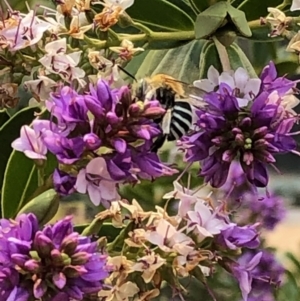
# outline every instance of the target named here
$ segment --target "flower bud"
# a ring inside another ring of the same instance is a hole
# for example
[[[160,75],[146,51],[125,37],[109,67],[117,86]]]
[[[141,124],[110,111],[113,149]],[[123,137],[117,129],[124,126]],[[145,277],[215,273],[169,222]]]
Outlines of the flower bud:
[[[88,272],[87,271],[83,266],[74,266],[68,265],[70,266],[66,266],[63,270],[63,273],[69,278],[75,278],[79,277],[84,274]]]
[[[94,150],[98,149],[101,145],[101,140],[97,135],[93,133],[89,133],[89,134],[84,135],[83,140],[85,143],[85,147],[89,150]]]
[[[119,118],[118,117],[115,113],[111,112],[108,112],[106,115],[107,121],[111,124],[117,124],[119,122]]]
[[[34,242],[35,249],[37,250],[39,257],[44,258],[46,258],[50,256],[51,252],[54,248],[54,246],[51,240],[51,239],[46,236],[41,232],[38,232],[35,237]]]
[[[39,262],[33,259],[29,259],[31,260],[26,261],[24,265],[24,268],[28,271],[32,272],[33,273],[38,273],[40,269],[40,265]]]
[[[71,261],[72,265],[83,265],[90,259],[92,255],[86,252],[79,252],[71,256]]]
[[[143,105],[139,102],[133,104],[131,104],[129,108],[129,115],[132,117],[137,117],[142,113],[143,109]]]
[[[73,233],[69,235],[62,241],[61,248],[64,252],[65,253],[69,255],[72,255],[75,251],[77,247],[78,243],[78,237],[79,237],[78,233]]]

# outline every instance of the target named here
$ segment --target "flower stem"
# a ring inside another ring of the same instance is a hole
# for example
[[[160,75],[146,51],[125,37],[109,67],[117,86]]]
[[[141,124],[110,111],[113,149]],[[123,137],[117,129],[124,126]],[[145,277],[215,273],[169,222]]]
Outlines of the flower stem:
[[[231,69],[230,61],[228,55],[228,53],[225,46],[223,46],[215,36],[213,36],[213,40],[215,44],[222,66],[223,71],[230,71]]]
[[[152,32],[147,33],[130,35],[119,35],[119,40],[104,41],[100,41],[95,39],[90,38],[85,35],[84,40],[88,45],[94,47],[98,49],[102,49],[107,48],[114,46],[119,46],[121,42],[124,38],[132,42],[139,42],[162,41],[168,41],[172,40],[185,41],[193,40],[195,37],[194,31],[190,31],[168,32]]]
[[[37,168],[38,172],[38,187],[43,186],[44,184],[44,169],[43,167],[39,167]]]

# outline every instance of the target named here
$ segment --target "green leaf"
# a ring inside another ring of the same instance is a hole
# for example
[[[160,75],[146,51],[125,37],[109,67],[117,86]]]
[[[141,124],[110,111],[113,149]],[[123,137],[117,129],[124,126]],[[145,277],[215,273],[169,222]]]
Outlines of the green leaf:
[[[199,66],[200,71],[199,72],[199,77],[200,79],[207,78],[207,73],[210,66],[214,66],[220,73],[222,71],[222,67],[215,44],[211,41],[207,41],[205,45],[203,46],[200,57]]]
[[[234,25],[235,28],[234,31],[239,32],[243,36],[250,37],[252,34],[250,29],[244,12],[235,8],[227,2],[223,1],[215,4],[204,11],[198,15],[195,24],[195,34],[197,39],[206,38],[210,36],[218,30],[223,29],[227,22]]]
[[[243,11],[237,9],[230,5],[228,5],[228,13],[232,21],[242,36],[249,37],[253,34],[252,33],[247,22],[247,20]]]
[[[210,7],[198,15],[195,24],[195,33],[196,39],[202,39],[210,36],[211,35],[222,25],[226,18],[227,14],[228,5],[226,2],[222,1]]]
[[[237,68],[242,67],[247,70],[248,74],[253,78],[257,78],[257,75],[252,65],[245,54],[239,46],[235,43],[234,43],[229,47],[228,46],[227,50],[231,66],[232,70],[236,70]]]
[[[245,12],[247,21],[251,21],[253,20],[260,19],[260,17],[265,16],[268,14],[267,9],[269,7],[275,7],[282,3],[282,0],[272,0],[271,4],[270,1],[256,0],[244,0],[237,8],[242,11]],[[234,5],[234,4],[235,3],[231,4]]]
[[[7,218],[11,218],[14,217],[20,208],[26,205],[36,194],[37,189],[38,195],[50,187],[42,187],[38,189],[38,179],[37,169],[33,160],[28,158],[21,152],[13,151],[9,159],[5,173],[4,178],[1,203],[2,215]],[[57,164],[55,157],[51,154],[48,154],[47,159],[47,164],[45,170],[45,177],[49,177],[52,173]]]
[[[252,32],[252,36],[248,38],[249,40],[266,43],[267,42],[272,43],[278,41],[282,41],[283,39],[283,37],[279,36],[270,38],[268,35],[270,33],[270,29],[269,27],[264,25],[265,26],[256,26],[253,28],[250,26]]]
[[[2,192],[2,196],[1,203],[2,213],[3,217],[8,218],[13,218],[16,214],[20,205],[24,201],[25,196],[32,185],[37,187],[37,177],[33,160],[28,158],[21,152],[13,151],[9,159],[5,173]],[[34,189],[32,189],[31,193],[33,193]]]
[[[139,61],[136,63],[134,58],[131,63],[126,66],[126,70],[131,72],[130,65],[135,71],[137,65],[140,64],[140,66],[137,71],[135,75],[137,79],[155,75],[159,73],[167,74],[177,79],[185,82],[190,83],[199,78],[199,58],[202,46],[204,45],[205,41],[194,40],[183,46],[174,49],[166,50],[151,50],[147,55],[141,64]]]
[[[151,28],[159,29],[163,31],[185,31],[193,30],[194,26],[193,20],[188,14],[178,7],[167,1],[163,0],[136,0],[133,5],[126,10],[126,11],[134,21],[139,22]]]
[[[20,111],[5,123],[4,123],[0,129],[1,152],[0,153],[0,190],[3,182],[3,178],[8,159],[12,151],[11,143],[20,136],[20,130],[23,125],[29,125],[35,117],[33,113],[41,111],[37,108],[32,107],[26,108]]]
[[[37,218],[40,226],[44,225],[52,219],[56,214],[58,210],[59,206],[60,197],[59,196],[55,191],[54,189],[49,189],[51,190],[46,191],[30,201],[18,212],[18,215],[26,213],[33,213]]]
[[[166,0],[176,6],[182,10],[186,13],[194,20],[195,20],[197,15],[195,11],[196,10],[193,10],[191,6],[188,2],[189,1],[183,0]]]
[[[3,124],[7,122],[9,118],[9,116],[6,111],[7,110],[4,110],[0,111],[0,128],[1,128]]]
[[[279,76],[283,76],[287,74],[291,74],[295,72],[295,71],[299,66],[299,65],[298,61],[282,61],[280,62],[276,62],[276,68],[278,75]]]
[[[223,0],[189,0],[189,1],[193,7],[197,9],[200,13],[201,12],[205,10],[211,6],[218,2],[225,1]]]
[[[98,231],[97,236],[102,237],[106,237],[109,243],[110,242],[111,242],[118,236],[122,229],[120,228],[116,228],[110,223],[104,223],[101,228],[99,232]],[[74,226],[74,230],[80,234],[82,234],[82,232],[91,224],[85,224],[81,225],[78,225]]]

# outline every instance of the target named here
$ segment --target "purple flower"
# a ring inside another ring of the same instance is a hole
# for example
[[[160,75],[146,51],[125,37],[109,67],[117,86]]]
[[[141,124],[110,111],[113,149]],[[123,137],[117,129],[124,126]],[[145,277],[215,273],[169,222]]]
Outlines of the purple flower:
[[[53,182],[55,190],[62,195],[66,196],[67,195],[71,194],[76,191],[75,190],[76,177],[72,176],[65,172],[57,169],[56,168],[53,174]]]
[[[251,257],[251,259],[244,263],[245,262],[239,263],[233,263],[231,266],[231,270],[234,277],[238,280],[243,299],[244,301],[248,301],[248,296],[252,289],[253,275],[253,270],[256,268],[260,261],[262,256],[262,252],[261,252],[256,254],[256,255]]]
[[[278,262],[273,254],[266,250],[259,251],[262,255],[258,265],[252,270],[253,281],[252,285],[253,293],[258,293],[263,291],[265,292],[272,291],[272,286],[278,286],[282,280],[284,272],[283,266]],[[249,250],[240,258],[239,262],[247,263],[249,259],[253,257],[258,251],[256,250]]]
[[[268,230],[273,230],[277,224],[283,220],[286,214],[286,210],[284,204],[284,200],[280,197],[273,194],[269,195],[271,196],[266,196],[260,199],[254,199],[250,195],[248,196],[249,200],[248,202],[252,215],[256,222],[260,223],[262,227]]]
[[[214,187],[221,187],[226,181],[232,163],[237,157],[249,183],[257,187],[265,187],[268,183],[267,164],[273,165],[276,161],[274,155],[295,151],[296,143],[290,133],[293,125],[296,121],[296,116],[291,115],[290,104],[285,102],[284,98],[292,87],[297,83],[281,79],[280,82],[287,87],[281,90],[280,85],[270,85],[266,88],[263,83],[267,81],[263,75],[260,93],[247,102],[246,106],[240,104],[234,90],[225,83],[220,83],[217,92],[209,92],[204,98],[207,106],[197,111],[197,125],[199,129],[183,139],[183,144],[186,148],[186,159],[191,162],[200,161],[201,167],[200,175]]]
[[[71,88],[67,86],[62,87],[60,91],[50,94],[51,98],[51,101],[46,102],[47,109],[57,118],[59,124],[64,124],[67,128],[71,125],[80,123],[84,123],[88,122],[88,118],[87,114],[88,110],[85,104],[84,98]]]
[[[66,165],[61,168],[65,172],[55,171],[54,178],[55,189],[61,194],[65,195],[73,192],[74,176],[77,172],[76,183],[77,192],[88,193],[93,203],[98,205],[102,203],[108,206],[110,202],[119,198],[116,188],[117,184],[132,183],[137,183],[140,178],[153,179],[165,175],[171,175],[178,171],[162,163],[156,153],[151,151],[154,141],[161,133],[161,127],[154,121],[163,116],[165,111],[157,100],[150,101],[145,103],[132,96],[128,86],[124,86],[118,89],[111,89],[107,82],[100,79],[95,86],[91,85],[89,90],[84,95],[80,95],[70,87],[64,86],[57,92],[50,94],[50,101],[46,102],[46,106],[51,115],[51,120],[40,120],[36,135],[44,148],[55,155],[60,164]],[[55,53],[59,55],[60,44],[55,43]],[[72,171],[72,176],[64,173],[68,170]],[[40,155],[41,150],[37,148],[35,154]],[[62,42],[64,52],[65,48]]]
[[[73,230],[73,226],[71,222],[71,217],[67,217],[53,225],[48,225],[44,229],[39,231],[36,217],[32,214],[23,214],[14,221],[1,220],[0,253],[1,258],[9,256],[9,260],[1,261],[0,268],[0,294],[1,300],[7,300],[28,301],[33,299],[41,299],[44,301],[60,300],[63,296],[67,301],[71,298],[75,300],[81,300],[87,295],[96,293],[101,290],[103,281],[108,275],[106,264],[106,256],[100,253],[98,249],[97,242],[91,242],[89,238],[81,236]]]
[[[71,164],[79,160],[81,155],[82,155],[84,148],[84,142],[82,138],[80,137],[71,138],[67,138],[63,137],[58,134],[49,131],[48,130],[43,139],[49,150],[50,151],[55,154],[59,162],[66,164]]]
[[[220,235],[219,235],[217,240],[221,245],[232,250],[236,250],[238,248],[243,247],[253,249],[258,247],[260,243],[259,236],[256,228],[257,225],[248,226],[240,227],[233,223],[228,226],[229,227],[224,230],[222,230]]]

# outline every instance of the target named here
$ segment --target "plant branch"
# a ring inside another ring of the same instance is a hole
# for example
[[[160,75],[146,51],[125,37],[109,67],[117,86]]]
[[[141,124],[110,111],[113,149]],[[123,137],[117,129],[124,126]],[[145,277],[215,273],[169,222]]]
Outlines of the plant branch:
[[[140,42],[163,41],[168,41],[172,40],[185,41],[193,40],[195,37],[194,31],[190,31],[168,32],[154,32],[150,31],[152,32],[139,34],[129,35],[119,35],[119,40],[110,40],[112,41],[104,40],[100,41],[95,39],[90,38],[85,35],[84,40],[88,45],[96,48],[101,49],[108,48],[114,46],[119,46],[122,40],[122,39],[126,39],[132,42]]]

